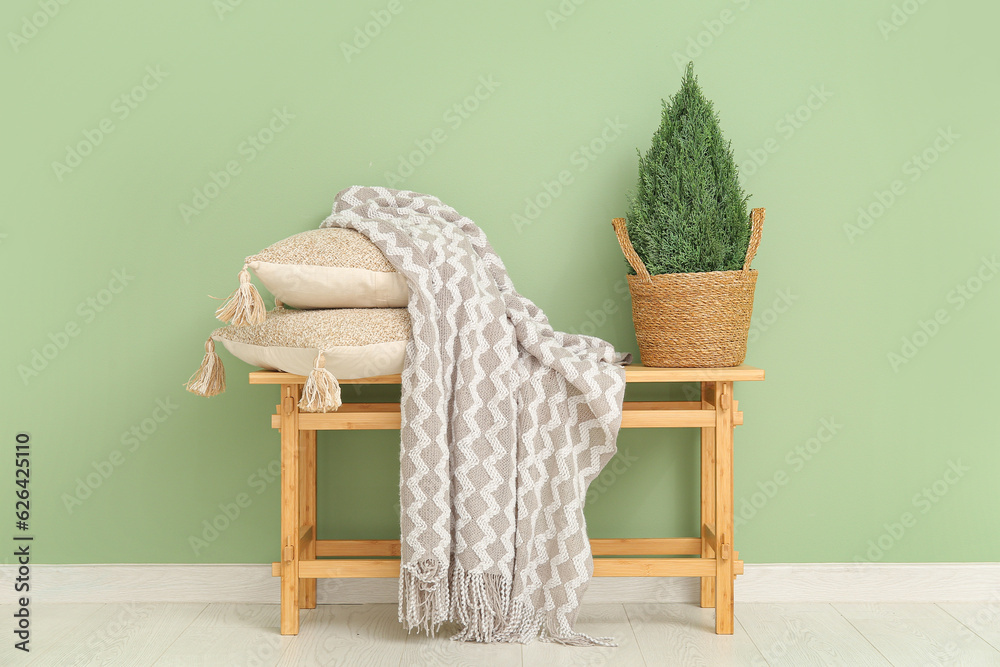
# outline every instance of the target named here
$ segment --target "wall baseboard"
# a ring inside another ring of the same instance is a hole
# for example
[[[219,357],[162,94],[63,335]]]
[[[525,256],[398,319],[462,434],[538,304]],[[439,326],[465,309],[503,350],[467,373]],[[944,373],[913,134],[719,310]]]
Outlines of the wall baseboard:
[[[859,563],[767,564],[745,565],[745,575],[737,577],[735,596],[736,601],[755,602],[980,602],[1000,600],[1000,563]]]
[[[745,574],[737,578],[735,599],[739,602],[974,602],[995,601],[1000,593],[1000,563],[873,563],[851,564],[746,564]],[[45,603],[116,602],[203,602],[278,603],[280,586],[266,565],[112,564],[108,565],[32,565],[30,599]],[[691,578],[602,578],[594,578],[584,600],[589,603],[626,602],[695,602],[698,598],[698,580]],[[392,603],[397,601],[396,579],[321,579],[318,588],[318,601],[323,604]],[[11,592],[18,569],[14,565],[0,565],[0,588]]]

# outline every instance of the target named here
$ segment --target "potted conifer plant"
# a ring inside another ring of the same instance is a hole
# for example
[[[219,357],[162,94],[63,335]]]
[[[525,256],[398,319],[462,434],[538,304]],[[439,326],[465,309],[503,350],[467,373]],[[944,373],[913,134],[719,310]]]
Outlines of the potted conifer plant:
[[[712,103],[703,94],[689,62],[679,91],[663,105],[661,124],[653,136],[649,152],[640,156],[638,184],[630,198],[627,217],[614,220],[615,233],[634,274],[627,276],[633,303],[633,316],[642,362],[649,367],[724,367],[742,364],[745,354],[757,271],[749,269],[760,239],[764,208],[754,209],[748,216],[747,197],[740,185],[731,146],[723,137]]]

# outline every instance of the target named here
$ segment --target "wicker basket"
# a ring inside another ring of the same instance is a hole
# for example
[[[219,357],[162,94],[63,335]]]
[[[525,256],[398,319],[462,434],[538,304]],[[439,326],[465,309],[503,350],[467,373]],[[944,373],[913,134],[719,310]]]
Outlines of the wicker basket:
[[[635,251],[629,238],[624,218],[613,220],[614,229],[626,258],[638,275],[627,277],[633,303],[633,319],[643,365],[655,367],[727,367],[739,365],[744,362],[757,274],[750,266],[759,245],[765,209],[757,207],[751,214],[752,231],[743,270],[651,275]]]

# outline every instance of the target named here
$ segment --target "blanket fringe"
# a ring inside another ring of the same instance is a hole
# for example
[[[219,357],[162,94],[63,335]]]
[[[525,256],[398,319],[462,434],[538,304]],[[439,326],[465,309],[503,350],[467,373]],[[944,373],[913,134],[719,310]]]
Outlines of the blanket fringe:
[[[447,572],[444,566],[436,559],[428,559],[414,563],[404,564],[401,568],[398,613],[399,620],[407,631],[423,631],[429,636],[434,636],[442,623],[448,620],[449,598],[448,600]]]
[[[539,638],[540,641],[560,644],[564,645],[585,647],[589,646],[618,647],[613,637],[595,637],[572,630],[564,617],[557,622],[558,630],[553,630],[550,623],[543,624]]]
[[[452,568],[450,586],[452,597],[452,619],[461,625],[461,630],[451,638],[455,641],[469,641],[486,643],[504,641],[503,633],[510,604],[511,582],[498,574],[480,573],[469,573],[457,565]]]
[[[266,320],[266,307],[259,293],[252,282],[246,264],[239,274],[240,285],[230,296],[228,300],[214,313],[218,319],[224,322],[230,322],[235,325],[260,324]]]
[[[573,646],[617,646],[613,638],[592,636],[574,631],[564,618],[554,622],[545,609],[536,609],[530,600],[511,601],[512,582],[509,578],[493,573],[471,573],[453,562],[447,574],[438,560],[431,559],[402,566],[400,580],[399,619],[407,631],[422,631],[433,637],[445,621],[459,624],[459,631],[450,638],[454,641],[486,643],[530,643],[533,639]]]
[[[618,646],[613,637],[594,637],[574,631],[567,620],[563,618],[557,621],[551,618],[548,609],[537,609],[530,601],[518,600],[513,606],[511,615],[499,641],[514,642],[526,644],[537,638],[540,641],[572,646],[592,646],[615,647]]]
[[[225,370],[222,362],[215,350],[213,338],[209,337],[205,344],[205,354],[199,368],[189,379],[185,386],[187,391],[206,397],[214,396],[225,391]]]

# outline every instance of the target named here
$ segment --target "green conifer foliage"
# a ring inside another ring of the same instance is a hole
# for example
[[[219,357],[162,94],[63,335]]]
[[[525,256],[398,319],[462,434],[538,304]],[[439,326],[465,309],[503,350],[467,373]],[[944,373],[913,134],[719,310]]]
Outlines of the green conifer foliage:
[[[740,186],[731,144],[724,139],[711,101],[705,98],[694,74],[693,63],[689,63],[679,91],[667,102],[663,102],[662,121],[645,156],[640,155],[638,184],[626,217],[628,233],[636,251],[651,274],[736,270],[742,268],[750,238],[750,223],[747,206],[748,197]]]

